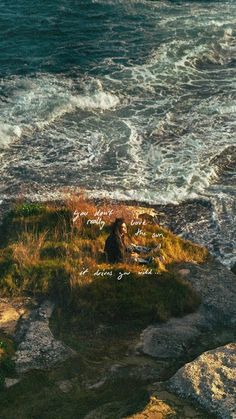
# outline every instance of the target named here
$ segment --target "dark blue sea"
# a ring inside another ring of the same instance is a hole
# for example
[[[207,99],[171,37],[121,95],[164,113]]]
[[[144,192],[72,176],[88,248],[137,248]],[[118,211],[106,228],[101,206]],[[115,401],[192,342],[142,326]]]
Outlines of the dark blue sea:
[[[178,204],[193,200],[201,200],[210,204],[208,217],[199,217],[197,222],[187,218],[183,233],[199,242],[207,245],[227,266],[236,261],[236,206],[235,202],[236,182],[236,0],[208,1],[93,0],[44,0],[36,2],[29,0],[0,0],[0,202],[21,196],[33,199],[51,199],[60,197],[70,190],[86,189],[92,196],[128,200],[135,199],[154,204]]]

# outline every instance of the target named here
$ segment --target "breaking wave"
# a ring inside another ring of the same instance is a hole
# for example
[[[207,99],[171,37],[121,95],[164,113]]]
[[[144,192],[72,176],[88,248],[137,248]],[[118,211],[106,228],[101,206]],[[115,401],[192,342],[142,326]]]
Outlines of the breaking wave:
[[[104,91],[100,80],[91,80],[87,84],[83,83],[83,89],[81,89],[80,83],[63,77],[55,77],[48,75],[40,75],[35,78],[12,78],[4,81],[5,97],[7,94],[7,98],[0,106],[1,111],[0,122],[0,147],[4,147],[8,145],[15,139],[20,138],[22,134],[31,132],[37,129],[41,130],[46,126],[50,124],[57,119],[68,113],[72,113],[76,110],[98,111],[105,111],[116,107],[120,101],[118,97],[114,94]]]

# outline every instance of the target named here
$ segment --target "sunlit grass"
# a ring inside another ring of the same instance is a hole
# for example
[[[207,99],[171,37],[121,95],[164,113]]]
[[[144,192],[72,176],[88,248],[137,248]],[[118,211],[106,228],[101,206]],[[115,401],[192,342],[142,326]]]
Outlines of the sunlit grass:
[[[168,265],[181,262],[203,263],[209,254],[205,248],[182,239],[156,223],[155,219],[148,214],[137,217],[141,213],[133,207],[107,202],[96,204],[82,196],[72,196],[63,204],[38,204],[22,203],[15,206],[6,216],[1,227],[0,272],[0,287],[2,295],[20,295],[29,293],[35,295],[44,295],[56,299],[59,304],[79,312],[81,307],[87,312],[111,320],[121,318],[125,312],[124,318],[134,318],[140,316],[155,320],[163,320],[173,315],[180,315],[195,309],[199,300],[188,284],[174,272],[168,273]],[[118,217],[124,217],[128,227],[128,231],[133,243],[153,248],[160,244],[160,249],[152,252],[153,260],[150,266],[146,267],[129,262],[112,266],[107,263],[103,252],[105,240],[109,233],[109,225]],[[142,231],[141,235],[137,234],[138,228]]]

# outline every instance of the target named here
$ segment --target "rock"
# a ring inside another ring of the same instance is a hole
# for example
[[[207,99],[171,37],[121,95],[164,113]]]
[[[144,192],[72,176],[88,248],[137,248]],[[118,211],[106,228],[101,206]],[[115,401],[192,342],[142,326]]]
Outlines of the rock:
[[[106,378],[103,378],[97,382],[93,384],[88,384],[87,387],[89,389],[97,389],[103,386],[106,382]]]
[[[126,419],[147,419],[145,418],[154,419],[165,419],[169,417],[172,418],[177,418],[176,412],[175,408],[174,408],[164,400],[155,396],[150,397],[150,401],[143,411],[137,414],[134,414],[125,418]]]
[[[236,343],[232,343],[204,353],[192,362],[187,364],[178,371],[169,381],[169,386],[170,390],[175,392],[182,397],[188,398],[214,414],[219,418],[226,419],[236,418],[236,395],[235,391],[236,385]]]
[[[199,294],[201,298],[201,304],[197,312],[188,315],[178,319],[173,318],[164,324],[152,325],[148,327],[141,333],[140,340],[136,347],[138,351],[151,356],[159,358],[177,358],[183,356],[196,342],[196,341],[202,334],[220,327],[234,327],[236,324],[236,280],[234,274],[218,262],[214,260],[203,265],[189,264],[184,264],[184,269],[190,272],[185,278]]]
[[[181,269],[178,271],[182,276],[186,276],[189,275],[190,271],[189,269]]]
[[[140,337],[140,341],[136,348],[138,351],[160,359],[178,358],[179,357],[186,354],[188,347],[195,342],[200,335],[200,329],[203,328],[204,318],[198,313],[194,313],[179,319],[173,318],[168,321],[164,324],[159,324],[155,326],[150,326],[143,331]]]
[[[73,379],[71,380],[66,380],[58,381],[57,384],[59,388],[63,393],[67,393],[71,391],[74,385],[74,381],[76,380]]]
[[[20,342],[17,350],[15,356],[16,369],[18,373],[25,372],[32,369],[45,369],[50,368],[59,362],[63,361],[69,357],[73,356],[75,352],[61,342],[55,339],[49,327],[49,319],[52,313],[54,305],[49,301],[45,301],[37,310],[33,310],[29,318],[22,322],[20,329],[17,333],[17,338]]]
[[[236,276],[236,262],[232,265],[231,270]]]
[[[16,299],[2,298],[0,300],[0,330],[9,335],[13,335],[15,332],[17,325],[18,322],[21,316],[27,311],[26,304],[28,302],[23,299],[19,300],[20,299]]]
[[[202,301],[201,310],[208,322],[214,326],[236,326],[236,282],[234,274],[228,270],[225,266],[215,260],[212,261],[203,265],[193,265],[188,264],[188,268],[190,269],[190,274],[186,279],[190,282],[192,286],[199,294]]]
[[[20,379],[18,378],[5,378],[5,387],[8,388],[9,388],[16,384],[20,382]]]
[[[147,359],[146,363],[143,359],[141,363],[138,363],[138,358],[136,362],[129,361],[128,359],[126,363],[119,364],[115,364],[111,366],[108,372],[108,376],[107,380],[115,381],[118,379],[127,379],[127,378],[139,380],[141,382],[147,382],[154,381],[160,379],[160,378],[164,371],[166,366],[166,362],[157,362],[149,363]]]

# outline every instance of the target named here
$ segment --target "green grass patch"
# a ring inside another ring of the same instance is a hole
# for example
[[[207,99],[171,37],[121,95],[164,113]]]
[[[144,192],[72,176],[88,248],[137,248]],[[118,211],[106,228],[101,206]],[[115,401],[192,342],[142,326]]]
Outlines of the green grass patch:
[[[139,319],[147,323],[154,321],[164,321],[173,316],[181,316],[195,310],[199,304],[199,298],[188,283],[176,274],[163,273],[159,275],[154,274],[147,277],[133,273],[119,280],[120,271],[114,271],[112,277],[99,278],[86,285],[78,287],[73,296],[72,302],[73,310],[88,318],[93,318],[97,320],[111,322],[135,321]]]

